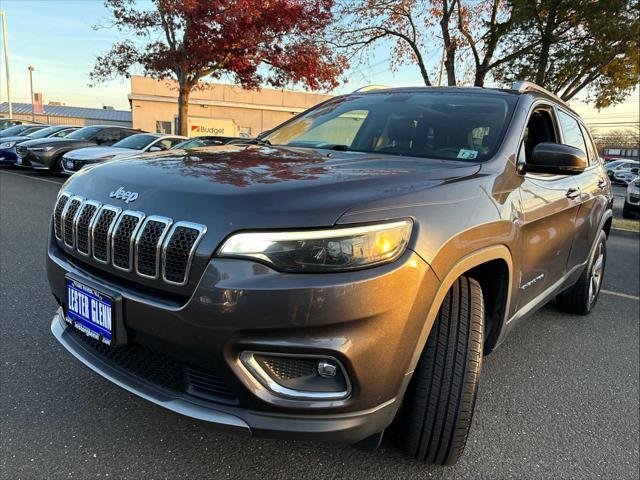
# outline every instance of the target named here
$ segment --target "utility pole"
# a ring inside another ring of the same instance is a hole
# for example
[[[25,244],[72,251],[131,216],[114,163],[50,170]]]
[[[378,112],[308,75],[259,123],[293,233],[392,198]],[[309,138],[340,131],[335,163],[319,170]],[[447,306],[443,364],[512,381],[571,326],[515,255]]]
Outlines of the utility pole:
[[[13,117],[12,103],[11,98],[11,88],[9,68],[8,46],[8,42],[6,24],[6,15],[4,11],[0,11],[0,15],[2,18],[2,31],[4,50],[5,69],[6,75],[7,101],[8,102],[9,118]]]
[[[440,62],[439,77],[438,82],[438,86],[441,86],[442,82],[443,72],[444,62],[445,56],[445,52],[446,48],[443,48],[442,55]]]
[[[34,101],[33,86],[32,75],[34,70],[35,70],[33,66],[28,66],[28,67],[30,82],[31,99],[32,113],[32,121],[36,122],[35,121],[35,110]]]

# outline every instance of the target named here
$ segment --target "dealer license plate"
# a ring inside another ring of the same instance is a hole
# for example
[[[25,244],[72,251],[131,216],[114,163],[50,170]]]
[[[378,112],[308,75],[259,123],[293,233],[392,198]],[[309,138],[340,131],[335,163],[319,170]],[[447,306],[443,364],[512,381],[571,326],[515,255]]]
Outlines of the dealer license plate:
[[[67,308],[66,321],[87,335],[108,345],[111,345],[113,340],[113,318],[112,314],[113,308],[113,299],[102,293],[73,279],[66,278],[67,296]]]

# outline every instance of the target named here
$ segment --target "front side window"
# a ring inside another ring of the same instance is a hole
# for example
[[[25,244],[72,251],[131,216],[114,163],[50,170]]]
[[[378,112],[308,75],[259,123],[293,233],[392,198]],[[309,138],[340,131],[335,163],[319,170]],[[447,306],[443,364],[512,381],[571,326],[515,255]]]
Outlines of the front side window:
[[[523,156],[526,162],[531,161],[533,149],[540,143],[557,143],[556,131],[553,118],[551,111],[548,107],[545,107],[534,110],[529,119],[524,133],[524,137],[518,159],[522,160]]]
[[[586,154],[585,140],[583,137],[578,121],[561,110],[558,113],[558,117],[564,140],[564,144],[580,149]]]
[[[500,144],[517,100],[517,96],[470,93],[420,92],[386,92],[352,95],[333,99],[315,108],[274,130],[263,138],[273,144],[305,148],[326,148],[361,152],[465,161],[481,161],[489,159],[497,149]]]

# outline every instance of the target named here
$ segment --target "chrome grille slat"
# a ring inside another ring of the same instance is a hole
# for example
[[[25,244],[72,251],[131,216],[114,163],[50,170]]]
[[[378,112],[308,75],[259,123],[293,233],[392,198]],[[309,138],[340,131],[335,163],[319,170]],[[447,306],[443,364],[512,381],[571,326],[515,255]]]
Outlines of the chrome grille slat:
[[[126,210],[119,217],[113,231],[111,239],[112,265],[117,269],[129,272],[133,270],[133,248],[137,232],[145,216],[142,212]]]
[[[91,200],[63,191],[57,199],[53,213],[54,233],[61,246],[118,271],[133,272],[138,276],[153,280],[161,280],[171,285],[183,286],[188,283],[190,271],[197,247],[206,233],[206,229],[204,225],[184,221],[174,222],[171,218],[153,215],[147,217],[143,212],[128,210]]]
[[[75,227],[76,217],[84,202],[84,198],[79,196],[73,196],[68,201],[63,211],[61,223],[63,241],[65,245],[71,248],[75,248]]]
[[[185,285],[188,280],[190,267],[198,244],[206,232],[206,227],[202,225],[189,222],[180,221],[175,223],[171,229],[164,242],[162,249],[162,277],[165,282],[176,285]]]
[[[90,230],[93,223],[96,218],[101,205],[99,202],[89,200],[84,203],[78,213],[75,227],[76,231],[75,243],[77,251],[81,254],[88,257],[90,254]]]
[[[62,240],[62,214],[71,195],[65,192],[59,195],[56,205],[54,209],[54,229],[55,235],[58,240]]]
[[[160,261],[162,244],[171,226],[172,222],[170,218],[158,216],[149,216],[145,220],[139,231],[138,235],[135,242],[135,266],[137,274],[147,278],[158,279],[160,275]]]
[[[109,205],[103,205],[100,209],[94,222],[91,229],[91,248],[93,259],[104,264],[108,264],[110,259],[110,242],[111,234],[118,217],[122,211],[120,208]]]

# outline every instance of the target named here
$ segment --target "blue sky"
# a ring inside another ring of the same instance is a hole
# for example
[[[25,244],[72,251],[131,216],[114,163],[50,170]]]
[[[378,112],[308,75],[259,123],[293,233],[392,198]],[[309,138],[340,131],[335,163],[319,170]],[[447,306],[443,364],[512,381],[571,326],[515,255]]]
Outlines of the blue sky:
[[[13,102],[29,102],[29,82],[27,66],[34,65],[34,92],[44,92],[44,101],[61,101],[73,106],[94,106],[111,105],[117,108],[128,108],[129,82],[121,79],[89,88],[89,74],[97,55],[108,50],[111,44],[122,37],[115,29],[104,29],[94,30],[92,26],[109,21],[107,12],[101,0],[0,0],[0,9],[6,11],[10,60],[10,69]],[[420,83],[420,77],[416,68],[406,67],[396,74],[388,72],[388,53],[386,45],[380,45],[371,57],[370,66],[362,66],[352,69],[347,76],[350,82],[339,90],[351,90],[367,84],[411,85]],[[4,63],[2,63],[0,98],[6,102]]]
[[[122,37],[115,29],[93,29],[94,25],[108,23],[108,13],[101,0],[0,0],[0,9],[6,12],[7,21],[12,91],[12,100],[16,102],[29,102],[29,80],[27,66],[34,65],[34,91],[43,93],[45,102],[60,101],[73,106],[96,107],[110,105],[120,109],[128,109],[129,80],[120,79],[89,88],[89,73],[93,66],[96,56],[108,50],[111,44]],[[352,68],[347,74],[348,84],[340,88],[337,92],[350,91],[367,84],[380,84],[394,86],[418,85],[422,83],[417,67],[405,66],[395,73],[389,71],[389,45],[380,43],[370,56],[368,64]],[[638,120],[638,91],[625,104],[599,113],[589,107],[574,102],[574,107],[589,120],[606,114],[607,118],[622,117]],[[432,71],[436,71],[440,55],[440,51],[435,50],[426,54]],[[6,101],[6,84],[3,60],[0,81],[0,101]]]

